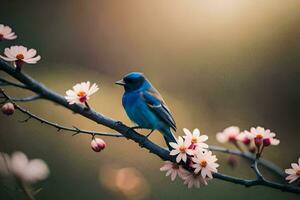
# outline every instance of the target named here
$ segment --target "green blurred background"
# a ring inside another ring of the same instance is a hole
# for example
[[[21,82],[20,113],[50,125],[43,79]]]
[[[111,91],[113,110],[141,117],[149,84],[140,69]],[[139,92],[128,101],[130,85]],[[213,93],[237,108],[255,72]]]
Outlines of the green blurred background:
[[[37,49],[42,59],[37,65],[24,67],[24,71],[62,95],[77,82],[89,80],[100,84],[100,91],[91,98],[90,105],[99,112],[130,124],[121,106],[122,89],[112,84],[126,73],[133,71],[142,71],[161,92],[173,113],[178,125],[177,135],[182,135],[182,127],[192,129],[198,127],[202,133],[209,135],[209,144],[216,145],[215,133],[231,125],[238,125],[242,130],[259,125],[269,128],[276,133],[281,141],[280,146],[267,148],[263,156],[273,161],[282,168],[286,168],[299,157],[300,83],[300,2],[296,0],[225,0],[105,0],[26,1],[16,0],[2,0],[0,10],[0,23],[11,26],[18,36],[17,40],[0,42],[1,51],[12,44],[20,44]],[[296,195],[288,194],[265,187],[248,188],[217,180],[211,181],[208,187],[189,190],[179,180],[172,182],[159,171],[162,161],[134,143],[125,139],[104,138],[108,145],[102,153],[95,153],[90,148],[90,137],[83,135],[73,137],[69,134],[57,134],[56,130],[33,121],[25,124],[16,122],[26,117],[18,113],[10,117],[0,116],[0,150],[9,153],[18,150],[25,152],[30,158],[40,158],[48,162],[52,175],[45,181],[35,186],[44,188],[38,195],[38,199],[150,199],[250,199],[299,199]],[[102,131],[112,131],[85,119],[47,101],[38,101],[23,105],[34,113],[56,122],[70,126],[74,125],[86,129]],[[219,154],[220,172],[249,178],[254,177],[248,163],[240,160],[238,167],[233,170],[226,163],[228,156]],[[32,94],[7,87],[9,94],[20,97]],[[151,139],[160,144],[165,145],[159,133],[151,135]],[[6,198],[2,189],[0,189],[0,199]],[[0,77],[6,77],[2,71]],[[270,174],[264,172],[270,178]]]

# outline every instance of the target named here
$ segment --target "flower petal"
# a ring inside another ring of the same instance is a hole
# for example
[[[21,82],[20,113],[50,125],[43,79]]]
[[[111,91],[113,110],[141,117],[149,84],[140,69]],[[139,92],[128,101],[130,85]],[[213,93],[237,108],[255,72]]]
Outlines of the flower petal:
[[[196,127],[193,131],[193,136],[199,137],[200,135],[200,130],[197,128]]]
[[[0,59],[1,58],[6,61],[14,61],[18,59],[5,57],[0,55]]]
[[[288,174],[295,174],[296,173],[295,170],[291,169],[285,169],[285,173]]]
[[[176,158],[176,162],[179,163],[180,162],[182,158],[182,154],[178,154],[178,156]]]
[[[25,55],[25,59],[32,58],[37,54],[37,51],[34,49],[29,49]]]
[[[295,163],[292,163],[291,165],[293,169],[297,171],[298,170],[300,170],[300,166]]]
[[[187,160],[187,156],[184,152],[184,154],[182,154],[182,159],[185,163]]]
[[[188,130],[190,129],[184,128],[183,129],[183,130],[186,136],[192,136],[192,133]]]
[[[176,149],[178,146],[178,144],[173,142],[170,142],[169,144],[172,148]]]
[[[174,181],[177,175],[177,172],[176,171],[172,171],[171,178],[172,181]]]

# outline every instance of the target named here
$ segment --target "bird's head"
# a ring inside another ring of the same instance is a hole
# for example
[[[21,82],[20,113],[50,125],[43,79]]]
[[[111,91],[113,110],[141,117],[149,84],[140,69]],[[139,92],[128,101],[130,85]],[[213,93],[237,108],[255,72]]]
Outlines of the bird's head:
[[[145,86],[147,86],[148,81],[147,80],[143,74],[138,72],[132,72],[126,75],[120,80],[116,82],[115,83],[119,85],[124,86],[125,91],[129,92],[132,91],[138,90]]]

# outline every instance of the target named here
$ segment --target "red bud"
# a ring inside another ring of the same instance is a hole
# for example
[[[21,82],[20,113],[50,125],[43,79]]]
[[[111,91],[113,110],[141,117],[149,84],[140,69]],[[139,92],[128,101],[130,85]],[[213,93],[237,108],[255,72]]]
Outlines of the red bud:
[[[263,140],[263,145],[265,146],[269,146],[271,143],[271,139],[269,138],[267,138]]]
[[[13,114],[15,109],[13,104],[11,103],[5,103],[2,107],[1,109],[3,113],[4,114],[8,115],[12,115]]]
[[[249,138],[245,138],[244,137],[243,142],[245,145],[249,145],[251,141]]]
[[[91,143],[91,148],[94,150],[92,151],[99,152],[105,148],[106,146],[106,145],[105,141],[99,138],[96,138],[92,140]]]
[[[228,163],[230,167],[235,168],[238,164],[238,160],[236,156],[230,155],[228,158],[227,163]]]
[[[264,140],[260,138],[256,138],[254,139],[255,145],[259,147],[261,144],[262,146],[263,141]]]

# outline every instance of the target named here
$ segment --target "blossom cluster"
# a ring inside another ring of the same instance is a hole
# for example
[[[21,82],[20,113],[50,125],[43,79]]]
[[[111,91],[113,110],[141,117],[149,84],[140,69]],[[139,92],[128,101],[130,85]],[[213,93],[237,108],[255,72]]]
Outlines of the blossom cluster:
[[[169,145],[173,148],[170,152],[170,156],[176,156],[176,163],[169,161],[165,161],[164,165],[159,169],[162,171],[166,171],[166,176],[171,175],[171,180],[174,181],[177,176],[183,180],[186,185],[190,188],[194,186],[198,188],[201,186],[204,186],[208,184],[208,180],[211,180],[213,177],[213,173],[216,173],[219,166],[216,162],[217,160],[216,156],[212,154],[212,152],[207,149],[208,145],[204,142],[209,139],[207,135],[201,135],[199,129],[194,129],[192,133],[188,129],[184,128],[183,130],[185,134],[183,137],[179,136],[177,142],[170,142]]]
[[[1,153],[0,151],[0,176],[11,176],[11,175],[18,179],[19,181],[28,183],[28,184],[37,182],[43,180],[47,178],[49,174],[49,170],[47,165],[43,160],[39,159],[28,160],[27,156],[24,153],[20,152],[16,152],[12,154],[12,156],[7,155],[9,154]]]
[[[239,142],[243,144],[247,147],[250,152],[255,153],[256,153],[257,157],[260,157],[264,148],[269,146],[272,145],[277,145],[281,142],[276,138],[276,134],[267,129],[264,128],[259,126],[255,128],[253,127],[248,131],[246,130],[242,132],[241,133],[239,127],[233,126],[231,126],[216,134],[216,136],[217,140],[221,143],[228,143],[226,142],[232,143],[235,145],[240,148],[238,141]]]
[[[231,126],[226,128],[221,132],[217,133],[216,136],[217,140],[221,143],[231,143],[238,147],[241,151],[243,149],[239,146],[239,142],[240,143],[244,144],[251,153],[256,153],[257,160],[261,155],[264,148],[272,145],[277,146],[280,142],[280,140],[276,138],[276,134],[272,132],[268,129],[258,126],[259,127],[252,127],[249,132],[247,130],[240,132],[240,128],[235,126]],[[300,178],[300,157],[297,163],[292,163],[291,166],[293,168],[285,169],[285,173],[287,174],[286,179],[290,184]]]
[[[4,56],[0,55],[0,58],[6,61],[13,62],[13,63],[17,70],[21,70],[21,66],[25,63],[30,64],[35,64],[41,59],[41,55],[37,55],[37,51],[34,49],[28,49],[28,48],[21,45],[14,45],[16,46],[12,46],[9,48],[5,48],[4,52]],[[13,40],[17,38],[17,37],[10,27],[2,24],[0,24],[0,41],[7,40]]]

